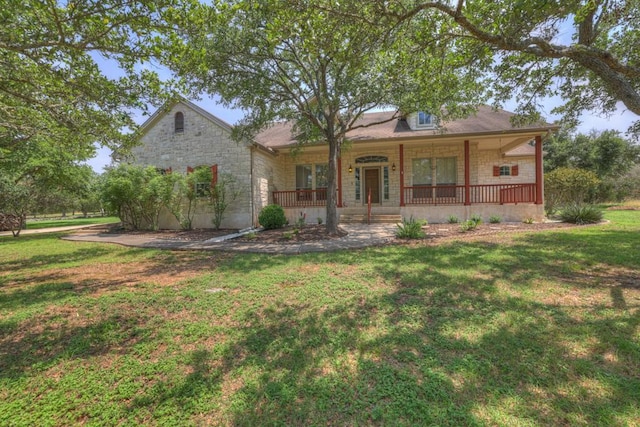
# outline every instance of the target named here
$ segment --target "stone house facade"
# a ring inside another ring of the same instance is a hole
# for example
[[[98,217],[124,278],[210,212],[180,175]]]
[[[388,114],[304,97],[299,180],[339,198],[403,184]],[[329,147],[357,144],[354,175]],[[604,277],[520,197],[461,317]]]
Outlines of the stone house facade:
[[[512,113],[481,106],[474,117],[449,123],[437,123],[434,117],[420,113],[370,126],[366,124],[385,120],[391,112],[368,113],[360,120],[364,126],[348,134],[349,143],[342,151],[338,171],[338,211],[342,218],[352,215],[389,215],[423,218],[431,222],[445,222],[452,214],[463,220],[477,214],[487,218],[495,214],[507,221],[521,221],[526,218],[541,220],[544,215],[543,205],[542,140],[558,127],[544,123],[524,128],[512,127],[510,120]],[[283,206],[291,223],[303,214],[308,222],[325,221],[328,150],[326,145],[299,147],[289,123],[276,123],[256,136],[255,141],[235,142],[231,137],[231,126],[187,100],[181,100],[159,110],[142,125],[140,145],[133,150],[135,163],[183,173],[198,166],[216,167],[217,174],[232,174],[242,191],[225,216],[222,227],[240,229],[258,225],[258,215],[266,204],[277,203]],[[198,228],[211,227],[212,213],[203,208],[196,216],[194,226]],[[169,214],[163,214],[160,223],[161,228],[177,228],[178,224]]]

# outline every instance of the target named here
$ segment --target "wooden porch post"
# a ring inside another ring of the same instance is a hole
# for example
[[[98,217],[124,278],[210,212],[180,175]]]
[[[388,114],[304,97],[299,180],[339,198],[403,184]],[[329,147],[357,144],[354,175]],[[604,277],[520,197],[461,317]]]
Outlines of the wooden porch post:
[[[400,182],[400,206],[405,206],[404,193],[404,161],[403,148],[403,144],[399,144],[399,160]]]
[[[470,194],[470,145],[469,140],[464,140],[464,181],[465,179],[464,186],[464,201],[465,199],[464,205],[471,205]]]
[[[338,196],[337,207],[342,207],[343,198],[342,197],[342,169],[341,158],[338,158],[337,163],[337,178]]]
[[[543,204],[543,154],[542,139],[540,135],[535,136],[535,185],[536,191],[535,200],[535,204]]]

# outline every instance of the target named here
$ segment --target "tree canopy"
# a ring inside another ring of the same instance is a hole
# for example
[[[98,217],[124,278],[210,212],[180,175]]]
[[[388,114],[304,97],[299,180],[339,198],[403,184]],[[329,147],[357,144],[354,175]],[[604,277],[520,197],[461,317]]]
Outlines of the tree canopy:
[[[564,114],[565,121],[575,122],[582,111],[587,110],[607,114],[615,111],[619,102],[636,115],[640,115],[640,7],[639,0],[571,0],[567,1],[507,0],[486,1],[482,0],[430,1],[367,2],[376,5],[375,18],[368,21],[357,13],[345,14],[345,18],[366,23],[371,27],[379,27],[382,20],[389,27],[396,22],[410,21],[427,31],[433,29],[433,14],[443,17],[447,25],[437,29],[439,38],[454,38],[476,43],[479,47],[474,54],[482,55],[486,73],[494,77],[493,82],[487,89],[497,103],[516,97],[519,112],[525,120],[537,120],[545,97],[559,95],[565,103],[551,112]],[[640,121],[636,121],[631,129],[640,135]]]
[[[155,40],[169,28],[163,23],[166,16],[171,16],[182,1],[176,0],[146,0],[133,2],[122,0],[80,0],[68,1],[0,0],[0,167],[4,171],[18,159],[24,160],[44,151],[64,150],[67,157],[77,160],[86,160],[94,155],[96,143],[115,149],[129,146],[133,140],[122,131],[135,126],[129,115],[130,108],[141,108],[159,86],[155,73],[145,71],[140,65],[151,57]],[[106,60],[119,69],[120,77],[106,76],[98,66]]]
[[[216,2],[196,8],[187,19],[176,24],[182,31],[178,48],[174,45],[167,50],[183,52],[170,58],[170,67],[192,85],[193,90],[219,94],[225,103],[247,110],[247,116],[238,128],[237,136],[250,136],[276,120],[292,120],[299,143],[323,141],[329,144],[327,204],[327,230],[331,233],[337,232],[337,162],[348,132],[358,126],[357,121],[365,112],[378,108],[393,106],[397,112],[388,119],[393,120],[405,112],[419,110],[442,112],[452,116],[468,114],[482,98],[482,82],[475,70],[474,61],[462,52],[468,47],[464,40],[429,40],[432,31],[419,31],[409,21],[392,29],[371,27],[363,31],[360,21],[344,20],[342,14],[328,9],[338,7],[343,14],[356,9],[362,17],[371,17],[376,8],[351,0],[338,3],[327,0],[291,1],[270,0],[258,2],[237,0]],[[435,21],[432,25],[448,25]]]
[[[545,144],[545,171],[548,172],[563,167],[584,169],[592,172],[601,179],[612,178],[618,178],[626,174],[636,165],[640,162],[640,147],[621,137],[618,131],[609,130],[600,132],[593,131],[588,134],[572,134],[567,131],[562,131],[552,136]]]

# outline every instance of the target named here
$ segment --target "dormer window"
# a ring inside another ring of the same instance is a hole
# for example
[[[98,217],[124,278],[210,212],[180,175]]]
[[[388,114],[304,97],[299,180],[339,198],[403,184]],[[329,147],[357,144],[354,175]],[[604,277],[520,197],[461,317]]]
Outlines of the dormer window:
[[[431,114],[420,111],[417,115],[417,127],[420,128],[430,128],[434,127],[434,119],[432,115]]]
[[[176,112],[174,118],[174,132],[177,133],[183,133],[184,131],[184,116],[182,112]]]

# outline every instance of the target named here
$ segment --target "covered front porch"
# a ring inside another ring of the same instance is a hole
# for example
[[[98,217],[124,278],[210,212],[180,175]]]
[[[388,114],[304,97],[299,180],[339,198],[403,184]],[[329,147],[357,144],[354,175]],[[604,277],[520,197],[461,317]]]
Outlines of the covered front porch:
[[[506,221],[521,221],[528,218],[541,221],[544,216],[543,202],[542,135],[516,134],[512,135],[451,141],[444,138],[437,142],[409,141],[392,146],[379,144],[355,145],[339,160],[338,175],[338,212],[342,215],[358,214],[367,216],[388,214],[425,219],[432,223],[445,222],[452,215],[464,220],[472,215],[499,216]],[[319,219],[324,221],[327,193],[320,176],[311,174],[308,180],[310,188],[299,188],[272,192],[272,200],[284,208],[291,222],[304,215],[309,223]],[[505,153],[528,143],[532,141],[531,153],[506,161]],[[307,169],[321,171],[319,164]],[[302,181],[296,176],[296,185]]]

